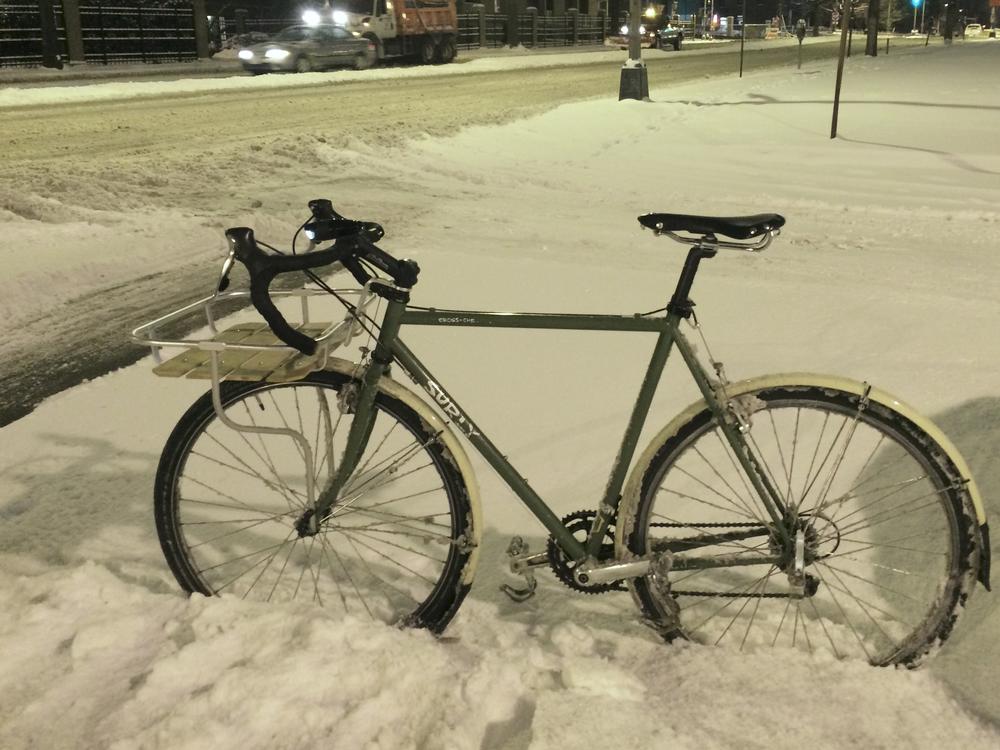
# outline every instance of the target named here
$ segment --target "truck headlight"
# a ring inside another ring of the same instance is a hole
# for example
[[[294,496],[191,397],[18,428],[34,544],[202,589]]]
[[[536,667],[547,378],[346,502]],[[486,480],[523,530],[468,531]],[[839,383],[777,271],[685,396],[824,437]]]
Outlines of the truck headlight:
[[[281,49],[268,49],[264,55],[266,59],[277,61],[281,61],[287,58],[290,54],[289,50]]]

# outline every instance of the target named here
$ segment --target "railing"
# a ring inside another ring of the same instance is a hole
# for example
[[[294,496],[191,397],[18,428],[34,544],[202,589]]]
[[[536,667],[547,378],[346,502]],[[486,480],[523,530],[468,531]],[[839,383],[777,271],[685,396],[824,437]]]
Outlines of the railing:
[[[577,19],[578,23],[577,36],[577,44],[602,44],[605,38],[610,33],[608,27],[608,18],[586,15],[579,15]]]
[[[573,33],[573,19],[569,16],[540,16],[537,20],[537,30],[534,47],[568,46],[574,44]]]
[[[159,62],[193,60],[197,57],[192,5],[184,3],[176,3],[169,6],[137,3],[127,5],[100,1],[95,4],[79,6],[86,61],[106,64],[134,62]]]
[[[494,14],[463,13],[458,15],[458,34],[457,45],[459,49],[474,49],[482,47],[492,48],[501,47],[506,44],[508,19],[506,15]]]
[[[42,27],[38,4],[10,3],[0,1],[0,67],[7,66],[28,67],[41,65],[43,59],[43,40]],[[55,16],[58,54],[66,56],[66,40],[61,3],[53,3],[53,9]]]
[[[507,42],[507,29],[508,19],[505,15],[495,14],[485,14],[484,19],[486,34],[486,46],[493,48],[504,46]]]

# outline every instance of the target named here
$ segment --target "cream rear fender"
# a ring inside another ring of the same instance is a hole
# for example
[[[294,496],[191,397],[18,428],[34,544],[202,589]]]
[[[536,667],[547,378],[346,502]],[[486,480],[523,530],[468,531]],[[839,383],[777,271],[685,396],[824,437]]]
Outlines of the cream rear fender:
[[[479,488],[472,466],[467,454],[456,436],[441,419],[429,404],[412,391],[390,377],[382,377],[379,383],[380,390],[410,407],[428,426],[431,431],[439,436],[456,461],[458,470],[467,488],[472,516],[470,522],[473,538],[471,542],[473,546],[461,579],[463,585],[468,586],[472,583],[477,567],[481,547],[482,525],[482,518]],[[324,369],[340,373],[356,379],[359,374],[359,364],[350,361],[329,356]]]
[[[864,383],[841,377],[808,373],[785,373],[758,377],[727,385],[726,392],[730,398],[735,398],[763,389],[784,386],[808,386],[845,392],[861,397],[868,390],[867,399],[896,411],[913,424],[941,447],[964,481],[974,507],[981,537],[980,581],[989,589],[989,536],[984,504],[976,483],[966,462],[949,438],[928,418],[920,414],[907,404],[888,393]],[[708,406],[701,400],[687,407],[655,436],[633,466],[623,491],[622,502],[626,507],[637,508],[642,481],[658,448],[692,419]],[[624,540],[632,531],[616,523],[616,547],[622,554],[625,550]]]

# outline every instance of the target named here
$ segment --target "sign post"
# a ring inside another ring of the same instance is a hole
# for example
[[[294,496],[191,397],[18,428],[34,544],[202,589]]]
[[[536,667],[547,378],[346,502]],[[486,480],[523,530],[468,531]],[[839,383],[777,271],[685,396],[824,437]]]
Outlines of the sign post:
[[[647,70],[641,58],[641,42],[639,34],[639,27],[641,15],[640,0],[630,0],[628,28],[629,36],[629,58],[622,67],[620,81],[619,100],[628,99],[644,100],[649,98]]]

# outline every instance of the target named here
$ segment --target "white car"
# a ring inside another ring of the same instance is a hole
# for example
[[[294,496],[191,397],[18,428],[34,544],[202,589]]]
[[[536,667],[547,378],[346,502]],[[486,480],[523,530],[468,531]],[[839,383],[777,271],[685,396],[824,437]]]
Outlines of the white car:
[[[964,33],[965,37],[975,37],[983,35],[983,25],[976,23],[970,23],[965,26]]]

